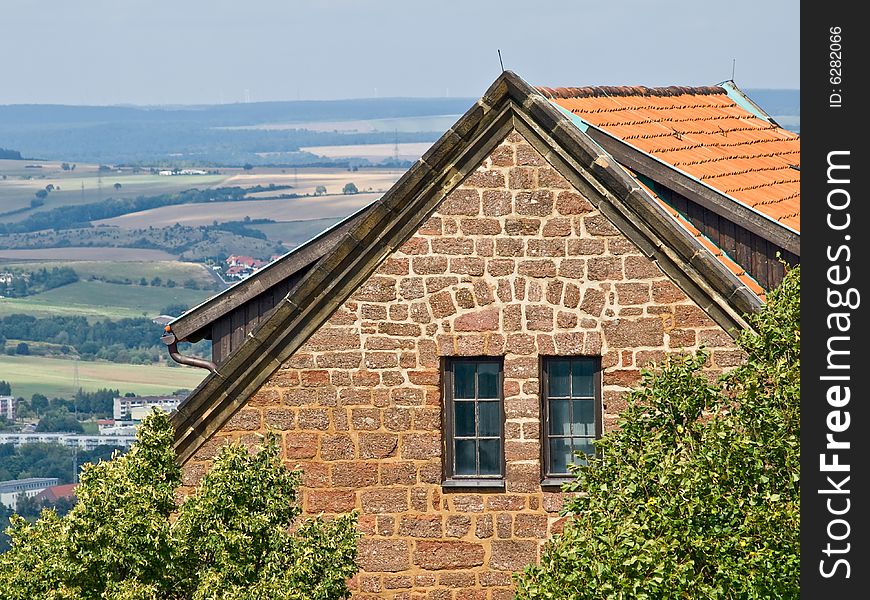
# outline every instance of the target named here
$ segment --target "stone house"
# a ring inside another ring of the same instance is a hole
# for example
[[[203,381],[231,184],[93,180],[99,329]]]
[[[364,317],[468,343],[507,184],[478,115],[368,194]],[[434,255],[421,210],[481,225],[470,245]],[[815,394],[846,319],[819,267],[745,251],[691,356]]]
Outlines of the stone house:
[[[561,529],[562,482],[575,452],[590,452],[592,440],[613,426],[628,390],[639,382],[641,368],[672,353],[708,347],[711,377],[743,359],[732,339],[783,273],[777,254],[792,264],[799,261],[799,139],[769,118],[731,83],[701,88],[534,88],[508,71],[380,200],[171,323],[164,339],[178,359],[177,341],[213,340],[212,373],[175,412],[176,447],[188,487],[196,485],[220,445],[232,439],[255,445],[265,431],[278,431],[287,464],[303,470],[302,506],[307,514],[360,511],[359,573],[351,583],[355,598],[512,598],[511,574],[537,559],[544,540]]]

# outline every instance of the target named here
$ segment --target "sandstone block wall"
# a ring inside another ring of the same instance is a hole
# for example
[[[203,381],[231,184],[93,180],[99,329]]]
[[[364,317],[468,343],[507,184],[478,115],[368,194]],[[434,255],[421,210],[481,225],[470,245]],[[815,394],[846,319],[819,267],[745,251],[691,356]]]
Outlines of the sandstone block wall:
[[[218,446],[230,439],[256,444],[258,432],[279,431],[287,464],[304,470],[303,507],[308,514],[360,511],[359,573],[352,582],[355,597],[442,600],[457,598],[503,599],[512,597],[511,573],[538,559],[542,543],[561,528],[562,493],[541,487],[539,356],[592,355],[602,356],[604,428],[612,427],[626,391],[639,382],[641,367],[673,353],[705,345],[712,350],[709,366],[711,377],[743,359],[727,335],[528,144],[514,131],[489,157],[321,328],[185,467],[186,484],[193,485],[206,469]],[[442,489],[441,361],[444,356],[504,356],[505,492],[481,492]]]

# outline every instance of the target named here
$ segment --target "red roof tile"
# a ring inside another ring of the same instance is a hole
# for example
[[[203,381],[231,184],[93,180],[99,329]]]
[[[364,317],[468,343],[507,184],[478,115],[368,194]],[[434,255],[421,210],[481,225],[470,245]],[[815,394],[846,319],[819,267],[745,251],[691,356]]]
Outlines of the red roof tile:
[[[751,113],[730,97],[725,89],[720,86],[651,88],[636,87],[539,88],[551,101],[576,115],[589,124],[606,132],[665,162],[721,192],[796,231],[800,231],[800,147],[799,136]]]
[[[76,482],[72,484],[65,484],[49,487],[39,493],[35,497],[38,501],[46,500],[50,502],[55,502],[61,498],[70,498],[75,496],[75,490],[78,485]]]

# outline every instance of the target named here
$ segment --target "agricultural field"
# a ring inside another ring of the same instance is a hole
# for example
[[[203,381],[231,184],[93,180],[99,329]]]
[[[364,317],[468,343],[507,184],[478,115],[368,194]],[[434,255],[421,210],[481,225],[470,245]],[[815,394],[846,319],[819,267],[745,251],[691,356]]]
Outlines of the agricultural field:
[[[460,114],[434,115],[371,119],[339,120],[296,122],[280,122],[243,126],[234,126],[220,128],[227,130],[245,130],[282,131],[298,129],[305,129],[309,131],[342,133],[346,134],[383,132],[387,133],[400,132],[404,133],[425,132],[443,132],[450,128],[459,118]]]
[[[164,307],[173,304],[183,304],[189,307],[198,304],[217,292],[205,290],[191,290],[178,286],[173,288],[116,284],[99,281],[79,281],[74,283],[22,298],[0,298],[0,316],[20,313],[41,317],[60,315],[68,316],[79,315],[94,319],[105,318],[113,319],[143,317],[154,317],[160,314]]]
[[[0,251],[0,270],[7,269],[27,270],[31,271],[64,267],[69,267],[75,270],[81,280],[86,280],[94,278],[114,281],[127,279],[137,284],[143,277],[149,282],[157,276],[164,282],[171,279],[181,286],[185,281],[192,280],[200,287],[209,288],[220,281],[204,264],[175,261],[84,261],[73,261],[69,260],[14,262],[2,260],[3,251]]]
[[[256,229],[266,234],[269,240],[282,243],[286,246],[291,248],[300,245],[341,221],[343,217],[332,217],[328,218],[258,224],[249,225],[252,229]]]
[[[424,142],[422,143],[374,144],[342,145],[306,147],[301,150],[329,158],[354,158],[365,159],[375,163],[394,157],[398,146],[398,159],[416,161],[431,147],[432,143]]]
[[[7,262],[22,261],[95,261],[118,262],[161,261],[172,261],[177,257],[162,250],[112,247],[66,247],[64,248],[23,249],[0,249],[0,260]]]
[[[216,202],[205,205],[197,204],[168,206],[151,209],[94,222],[95,225],[109,225],[127,229],[136,229],[152,227],[170,227],[176,223],[186,226],[210,225],[215,221],[240,221],[248,217],[252,219],[271,219],[277,221],[294,221],[332,217],[344,217],[377,200],[383,193],[362,193],[350,195],[334,194],[286,199],[241,201],[237,202]],[[344,181],[352,181],[357,178],[349,175]],[[360,190],[364,189],[357,183]]]
[[[252,187],[258,185],[267,186],[271,184],[293,186],[286,192],[304,195],[314,195],[318,186],[325,186],[328,194],[339,194],[346,183],[353,182],[360,191],[385,192],[404,174],[404,169],[366,169],[351,172],[345,169],[309,168],[268,169],[257,167],[251,172],[246,172],[233,175],[223,183],[228,186]],[[246,197],[253,198],[275,196],[274,192],[265,191],[250,194]]]
[[[208,175],[163,176],[150,174],[146,171],[137,173],[129,168],[118,172],[100,173],[97,165],[76,165],[75,171],[63,171],[60,162],[44,162],[0,160],[0,222],[18,222],[36,212],[63,206],[96,202],[110,197],[119,198],[133,198],[142,195],[151,196],[197,188],[221,187],[230,174]],[[30,208],[31,201],[39,190],[43,190],[51,184],[55,189],[46,196],[44,205],[36,208]],[[36,167],[41,168],[27,168],[27,164]],[[114,184],[121,184],[117,191]]]
[[[168,394],[180,389],[194,389],[208,373],[206,370],[183,366],[173,367],[162,365],[131,365],[97,361],[89,361],[31,356],[12,356],[0,355],[0,371],[2,378],[11,383],[15,396],[29,398],[36,392],[50,397],[72,397],[78,387],[85,391],[95,391],[102,388],[119,389],[121,393],[132,392],[138,395]]]

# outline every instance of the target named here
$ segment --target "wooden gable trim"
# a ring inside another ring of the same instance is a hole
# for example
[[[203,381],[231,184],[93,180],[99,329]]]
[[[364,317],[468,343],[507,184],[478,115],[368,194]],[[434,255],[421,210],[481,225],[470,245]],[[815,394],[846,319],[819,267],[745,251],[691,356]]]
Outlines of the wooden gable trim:
[[[320,259],[272,313],[225,362],[214,375],[208,376],[172,417],[176,430],[175,448],[180,464],[184,464],[262,385],[407,238],[514,128],[529,136],[543,156],[585,194],[671,276],[726,330],[748,328],[739,311],[757,307],[761,302],[693,238],[680,230],[669,216],[616,163],[533,88],[509,71],[498,78],[484,96],[378,201],[368,209],[330,252]]]

